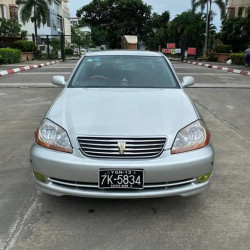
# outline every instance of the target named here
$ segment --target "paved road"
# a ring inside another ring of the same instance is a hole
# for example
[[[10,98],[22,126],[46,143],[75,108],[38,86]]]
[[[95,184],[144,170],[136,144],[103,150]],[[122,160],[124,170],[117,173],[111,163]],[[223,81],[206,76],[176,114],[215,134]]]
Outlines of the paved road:
[[[137,200],[116,200],[88,199],[73,197],[55,197],[39,193],[34,190],[29,164],[29,148],[33,141],[33,133],[51,103],[62,89],[51,87],[50,80],[53,74],[62,74],[68,77],[73,67],[75,62],[66,62],[46,68],[33,70],[0,78],[0,184],[0,249],[198,249],[250,249],[250,200],[249,196],[250,184],[250,157],[249,153],[250,143],[250,89],[249,77],[222,72],[197,66],[179,63],[173,63],[180,78],[186,75],[193,75],[198,83],[209,86],[205,88],[188,88],[187,92],[195,102],[205,119],[212,133],[212,139],[216,153],[215,169],[211,187],[208,191],[200,195],[185,198],[177,197]],[[211,88],[216,83],[224,84],[222,88]],[[229,89],[227,84],[237,85]]]

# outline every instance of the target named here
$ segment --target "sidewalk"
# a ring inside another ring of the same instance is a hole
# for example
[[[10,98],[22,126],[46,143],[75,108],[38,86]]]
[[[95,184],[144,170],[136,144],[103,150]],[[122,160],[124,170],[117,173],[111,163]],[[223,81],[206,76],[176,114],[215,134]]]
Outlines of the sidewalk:
[[[34,61],[21,62],[17,64],[10,64],[0,65],[0,77],[6,75],[16,73],[21,71],[25,71],[31,69],[48,66],[54,64],[61,62],[58,60],[49,61],[39,60],[32,60]]]
[[[202,61],[188,60],[184,60],[184,63],[188,63],[191,64],[205,67],[210,68],[221,70],[227,72],[233,73],[240,74],[247,76],[250,76],[250,66],[232,65],[229,66],[225,63],[212,62]],[[180,59],[173,58],[169,58],[170,61],[180,61]]]

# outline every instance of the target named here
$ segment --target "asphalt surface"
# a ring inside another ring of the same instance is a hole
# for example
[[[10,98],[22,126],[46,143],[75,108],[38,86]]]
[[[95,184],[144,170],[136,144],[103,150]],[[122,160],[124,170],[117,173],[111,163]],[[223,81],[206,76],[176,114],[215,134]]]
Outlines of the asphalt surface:
[[[180,197],[170,197],[154,199],[130,200],[117,200],[89,199],[73,197],[55,197],[37,192],[34,188],[29,163],[29,150],[34,138],[33,134],[51,103],[60,92],[60,88],[53,87],[50,83],[52,75],[63,75],[67,78],[75,65],[74,60],[44,68],[29,71],[6,76],[0,78],[0,169],[0,249],[124,249],[228,249],[250,249],[250,199],[249,195],[250,185],[250,81],[249,77],[177,62],[173,64],[180,78],[186,75],[194,76],[197,84],[192,88],[188,88],[187,92],[194,101],[205,119],[212,134],[212,140],[216,153],[215,168],[209,190],[199,195],[184,198]]]

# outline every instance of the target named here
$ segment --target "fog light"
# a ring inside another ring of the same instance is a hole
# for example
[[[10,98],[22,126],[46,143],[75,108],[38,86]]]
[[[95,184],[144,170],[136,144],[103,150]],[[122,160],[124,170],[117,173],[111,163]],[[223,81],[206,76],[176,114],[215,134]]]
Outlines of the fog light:
[[[211,173],[209,173],[199,176],[198,182],[201,183],[206,181],[211,177]]]
[[[33,173],[36,179],[42,182],[45,182],[45,176],[41,174],[34,171],[33,172]]]

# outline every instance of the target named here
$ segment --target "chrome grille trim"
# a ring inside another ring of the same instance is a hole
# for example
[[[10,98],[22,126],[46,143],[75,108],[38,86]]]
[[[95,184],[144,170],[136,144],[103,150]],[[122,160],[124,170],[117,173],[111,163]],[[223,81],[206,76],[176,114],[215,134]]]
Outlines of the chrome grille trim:
[[[67,186],[70,188],[88,188],[99,189],[98,184],[96,183],[88,183],[73,181],[62,180],[50,177],[47,180],[54,184],[65,186]],[[166,188],[172,188],[184,185],[186,185],[194,183],[197,181],[195,178],[191,178],[191,179],[182,180],[165,183],[153,183],[149,184],[145,183],[144,185],[144,189]]]
[[[159,156],[163,152],[166,141],[166,138],[162,137],[146,138],[138,138],[116,137],[79,137],[77,138],[80,148],[81,152],[85,155],[89,157],[100,158],[138,158],[138,159],[143,158],[153,158]],[[126,147],[123,154],[119,154],[118,142],[126,142]]]

